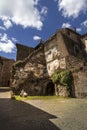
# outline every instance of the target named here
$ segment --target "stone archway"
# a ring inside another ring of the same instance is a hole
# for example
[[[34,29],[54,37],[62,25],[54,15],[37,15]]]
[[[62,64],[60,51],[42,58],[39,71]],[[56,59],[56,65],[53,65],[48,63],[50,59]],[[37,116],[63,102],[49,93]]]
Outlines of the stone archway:
[[[45,89],[46,95],[54,95],[55,93],[55,87],[53,83],[51,82],[49,82],[46,87],[46,91]]]

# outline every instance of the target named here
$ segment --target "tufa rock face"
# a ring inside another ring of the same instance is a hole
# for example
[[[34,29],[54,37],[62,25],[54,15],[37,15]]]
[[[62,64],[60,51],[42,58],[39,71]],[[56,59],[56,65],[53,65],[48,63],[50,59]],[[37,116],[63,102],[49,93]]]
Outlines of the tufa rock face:
[[[46,63],[44,53],[44,48],[42,44],[40,47],[40,48],[34,51],[31,56],[30,56],[23,61],[17,62],[19,63],[14,64],[12,71],[11,82],[11,88],[15,94],[20,94],[21,90],[23,90],[27,93],[29,94],[27,95],[53,95],[54,93],[54,86],[52,82],[48,77],[48,75],[46,67]]]

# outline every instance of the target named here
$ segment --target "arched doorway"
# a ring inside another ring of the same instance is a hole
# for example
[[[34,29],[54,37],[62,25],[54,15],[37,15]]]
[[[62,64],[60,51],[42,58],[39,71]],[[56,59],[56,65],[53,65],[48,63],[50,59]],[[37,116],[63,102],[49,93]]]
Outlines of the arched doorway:
[[[46,95],[54,95],[55,91],[55,88],[53,83],[51,82],[49,82],[46,87]]]

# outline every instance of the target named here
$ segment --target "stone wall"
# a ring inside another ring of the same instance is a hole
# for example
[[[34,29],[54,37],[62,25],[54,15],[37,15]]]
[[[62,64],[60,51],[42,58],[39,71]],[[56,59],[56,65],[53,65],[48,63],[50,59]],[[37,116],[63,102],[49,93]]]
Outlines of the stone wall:
[[[3,87],[8,87],[10,84],[11,68],[14,62],[14,60],[7,59],[3,57],[0,57],[0,62],[1,60],[0,65],[0,86]]]
[[[83,68],[84,64],[83,60],[82,59],[78,59],[78,58],[71,55],[70,55],[66,57],[66,63],[67,69],[71,70],[74,69],[79,69]]]
[[[84,43],[86,39],[87,41],[87,33],[83,35],[82,34],[81,38]]]
[[[29,55],[34,49],[31,47],[25,46],[20,44],[16,44],[17,50],[17,52],[16,61],[20,60],[24,60],[25,58],[29,56]]]
[[[66,36],[68,35],[63,34],[64,43],[67,49],[69,54],[67,55],[71,55],[78,58],[79,60],[79,58],[82,59],[83,59],[85,50],[85,47],[80,38],[80,36],[76,39],[71,38],[71,36]]]
[[[64,28],[66,29],[61,29],[60,31],[72,40],[74,40],[76,42],[80,41],[80,39],[81,35],[76,32],[76,29],[72,30],[68,28]]]
[[[74,73],[76,72],[73,73],[74,81],[75,93],[75,97],[78,98],[82,98],[86,97],[87,99],[87,71],[80,71],[78,72]]]
[[[56,96],[69,97],[70,96],[69,92],[66,87],[59,84],[55,84],[55,94]]]

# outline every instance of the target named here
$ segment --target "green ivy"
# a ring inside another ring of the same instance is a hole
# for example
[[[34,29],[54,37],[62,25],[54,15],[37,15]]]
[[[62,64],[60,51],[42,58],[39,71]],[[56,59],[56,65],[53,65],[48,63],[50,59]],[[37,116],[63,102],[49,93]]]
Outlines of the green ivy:
[[[70,93],[72,88],[73,83],[73,79],[72,72],[68,70],[59,70],[52,75],[52,79],[53,83],[62,85],[63,86],[67,87],[67,89]]]

